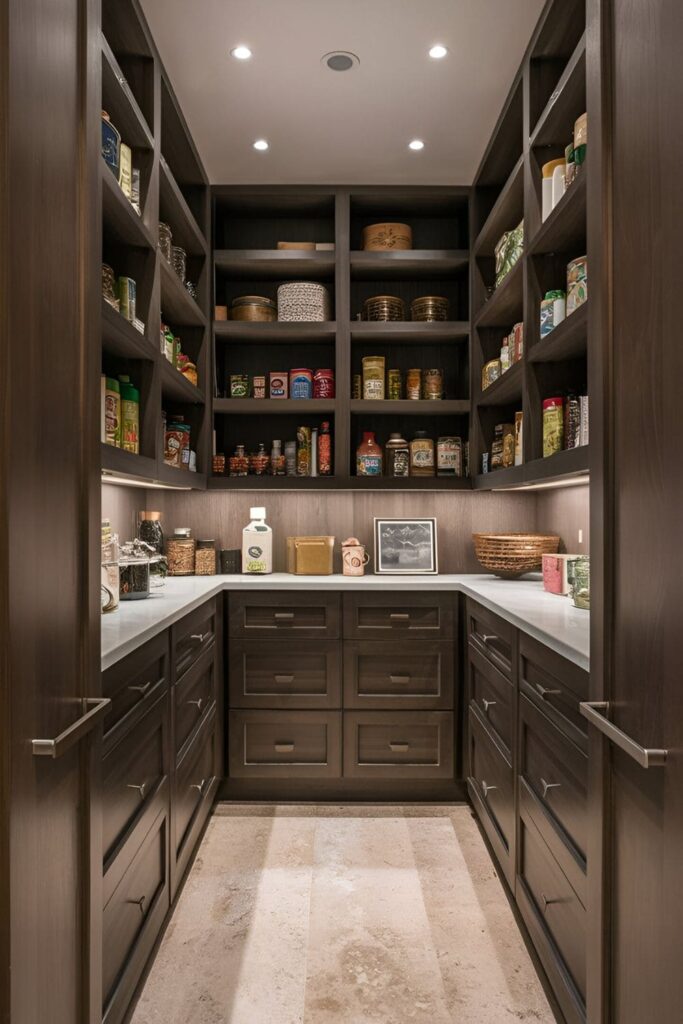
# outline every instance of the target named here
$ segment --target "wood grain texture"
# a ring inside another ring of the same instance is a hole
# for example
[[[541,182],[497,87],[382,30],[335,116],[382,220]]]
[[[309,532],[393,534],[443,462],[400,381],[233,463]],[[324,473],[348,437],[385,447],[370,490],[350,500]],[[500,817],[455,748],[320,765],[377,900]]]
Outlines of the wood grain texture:
[[[541,532],[557,533],[561,539],[560,551],[587,554],[590,550],[589,500],[589,485],[538,492],[537,503],[537,529]],[[578,530],[583,532],[582,542],[578,541]]]

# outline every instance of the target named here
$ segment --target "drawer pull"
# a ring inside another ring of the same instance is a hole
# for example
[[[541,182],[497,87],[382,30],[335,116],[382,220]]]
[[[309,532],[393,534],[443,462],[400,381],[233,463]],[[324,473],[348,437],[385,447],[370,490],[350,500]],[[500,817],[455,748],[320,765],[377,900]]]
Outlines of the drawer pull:
[[[560,783],[550,783],[546,781],[542,778],[540,778],[540,782],[542,787],[543,792],[542,794],[544,798],[546,798],[548,791],[555,788],[560,788],[562,784]]]
[[[500,638],[496,635],[492,635],[482,634],[481,639],[483,644],[487,645],[491,642],[498,640]]]
[[[389,616],[391,622],[408,622],[410,619],[410,614],[406,612],[392,612]]]
[[[667,763],[668,751],[662,748],[644,748],[619,728],[607,717],[610,707],[609,702],[580,702],[579,709],[581,714],[613,743],[627,754],[643,768],[662,767]]]
[[[411,679],[411,675],[393,675],[393,674],[389,676],[391,684],[406,684],[410,683]]]
[[[187,700],[186,704],[196,706],[198,712],[201,712],[204,702],[202,698],[198,698],[200,699],[195,699]]]
[[[144,799],[147,785],[147,782],[143,782],[142,784],[127,784],[127,788],[129,788],[137,790],[141,799]]]
[[[274,748],[277,753],[289,753],[293,752],[295,748],[295,744],[292,742],[283,742],[277,743],[274,744]]]
[[[275,674],[274,678],[276,683],[281,684],[288,684],[294,682],[294,675]]]
[[[190,640],[198,644],[202,644],[208,634],[199,633],[199,634],[190,634]]]
[[[543,700],[548,700],[549,697],[552,696],[560,695],[562,691],[559,689],[550,689],[545,687],[540,684],[535,684],[535,687],[538,694]]]
[[[137,899],[130,898],[126,900],[127,903],[132,904],[138,906],[142,916],[144,916],[144,904],[146,900],[146,896],[144,895]]]
[[[495,701],[493,701],[482,698],[481,702],[483,707],[484,713],[488,714],[489,708],[496,705],[498,703]]]
[[[200,794],[204,791],[203,790],[206,780],[202,778],[202,781],[198,784],[191,784],[190,789],[196,789]]]
[[[487,799],[490,792],[497,790],[497,786],[490,785],[485,782],[482,779],[481,786],[484,799]]]
[[[395,741],[393,742],[389,742],[390,749],[394,752],[407,752],[409,749],[409,743],[404,741],[399,742]]]
[[[150,680],[144,684],[138,685],[130,685],[128,688],[130,691],[139,693],[142,698],[148,691],[152,685],[152,681]]]
[[[543,902],[543,908],[544,914],[547,910],[548,906],[559,903],[563,902],[562,898],[546,898],[545,894],[541,893],[541,897]]]
[[[277,623],[291,623],[294,619],[294,612],[274,612],[274,618]]]

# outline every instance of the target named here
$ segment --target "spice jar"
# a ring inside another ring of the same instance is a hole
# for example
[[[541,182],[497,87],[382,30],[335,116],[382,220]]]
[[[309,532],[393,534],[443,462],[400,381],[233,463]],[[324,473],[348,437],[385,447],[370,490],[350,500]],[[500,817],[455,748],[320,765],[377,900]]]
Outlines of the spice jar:
[[[421,370],[413,368],[407,371],[406,380],[406,399],[415,400],[419,400],[421,397]]]
[[[555,397],[543,400],[543,457],[548,457],[562,450],[564,434],[564,402],[562,397]]]
[[[423,397],[428,400],[439,400],[443,398],[443,373],[441,369],[426,369],[423,374]]]
[[[195,541],[191,536],[191,528],[175,528],[173,537],[169,538],[167,542],[167,549],[168,571],[170,576],[185,576],[194,574],[195,564]]]
[[[159,222],[158,227],[158,248],[161,253],[170,264],[172,261],[172,232],[170,226],[163,222]]]
[[[427,432],[419,429],[410,443],[410,476],[429,477],[435,475],[434,440],[428,437]]]
[[[195,557],[195,575],[214,575],[216,572],[216,555],[215,542],[213,539],[197,541]]]

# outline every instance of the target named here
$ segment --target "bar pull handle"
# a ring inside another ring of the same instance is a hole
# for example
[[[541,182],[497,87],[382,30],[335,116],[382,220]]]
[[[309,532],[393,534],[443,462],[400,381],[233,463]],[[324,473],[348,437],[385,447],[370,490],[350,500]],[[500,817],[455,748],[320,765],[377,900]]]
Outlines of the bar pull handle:
[[[84,713],[69,727],[53,739],[32,739],[32,751],[35,756],[46,756],[54,758],[60,757],[70,749],[92,730],[99,722],[112,701],[108,698],[85,698],[81,701]]]
[[[147,784],[147,782],[143,782],[142,784],[127,784],[127,788],[129,788],[137,790],[139,794],[141,800],[144,800]]]
[[[410,619],[410,614],[406,612],[391,612],[389,616],[391,622],[408,622]]]
[[[498,636],[493,634],[490,635],[484,634],[481,635],[481,640],[483,644],[487,645],[491,642],[498,640]]]
[[[187,705],[192,705],[196,707],[198,712],[202,713],[201,712],[204,702],[202,698],[198,698],[200,699],[195,699],[187,700]]]
[[[152,681],[150,680],[143,684],[137,685],[129,685],[128,689],[133,692],[137,692],[142,697],[147,693],[152,685]]]
[[[201,794],[203,791],[206,779],[202,779],[200,783],[198,784],[191,784],[190,788],[192,789],[196,789]]]
[[[295,748],[295,744],[292,742],[277,742],[274,744],[274,748],[277,753],[289,753],[293,752]]]
[[[489,708],[496,705],[496,701],[487,700],[486,698],[482,698],[481,702],[485,714],[488,714]]]
[[[196,634],[190,634],[190,640],[194,641],[198,645],[202,644],[206,638],[207,634],[201,633]]]
[[[394,752],[399,752],[406,753],[409,749],[409,743],[404,741],[393,741],[389,742],[390,749]]]
[[[541,777],[540,781],[542,788],[542,792],[543,798],[546,798],[548,791],[557,788],[561,788],[561,783],[550,783],[545,780]]]
[[[274,612],[274,618],[277,623],[291,623],[294,619],[294,612]]]
[[[541,893],[541,898],[543,902],[543,910],[544,914],[546,913],[548,906],[559,903],[563,902],[562,898],[558,897],[554,898],[546,898],[545,894]]]
[[[144,916],[144,905],[146,898],[145,894],[137,899],[130,898],[126,900],[126,902],[137,906],[140,910],[142,916]]]
[[[276,674],[274,677],[276,683],[281,684],[288,684],[294,682],[294,674],[289,675],[283,674]]]
[[[497,790],[498,787],[487,784],[483,779],[481,785],[483,795],[486,800],[490,792]]]
[[[392,684],[407,684],[411,682],[411,677],[409,674],[405,675],[397,675],[391,674],[389,678]]]
[[[661,767],[666,764],[668,753],[667,749],[651,748],[644,748],[607,718],[610,707],[609,702],[579,702],[580,713],[612,742],[639,764],[642,768]]]
[[[553,689],[547,688],[539,684],[535,684],[535,688],[539,696],[544,700],[548,700],[549,697],[557,695],[560,695],[562,691],[559,689]]]

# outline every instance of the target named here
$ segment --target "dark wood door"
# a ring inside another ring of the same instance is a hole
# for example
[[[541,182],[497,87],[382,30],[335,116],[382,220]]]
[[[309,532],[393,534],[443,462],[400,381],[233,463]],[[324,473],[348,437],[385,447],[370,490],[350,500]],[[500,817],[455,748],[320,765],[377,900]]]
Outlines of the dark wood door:
[[[611,203],[612,245],[603,264],[595,268],[597,289],[606,284],[599,362],[609,389],[606,401],[591,409],[591,448],[597,442],[607,474],[595,480],[593,520],[599,545],[591,553],[596,596],[591,662],[593,703],[609,702],[592,709],[590,758],[604,769],[606,891],[603,929],[593,933],[589,964],[600,946],[608,952],[602,999],[593,1002],[589,1019],[625,1024],[646,1021],[677,1022],[682,1013],[683,885],[683,688],[681,684],[681,616],[683,581],[678,543],[682,502],[680,340],[680,240],[683,229],[683,195],[680,184],[683,136],[672,128],[683,105],[683,6],[679,0],[613,0],[608,4],[594,0],[590,6],[604,11],[601,25],[594,17],[593,28],[602,30],[612,87],[600,114],[611,116],[603,131],[611,146],[612,167],[606,169],[607,203]],[[588,851],[589,874],[601,870]],[[668,750],[666,757],[644,753],[643,749]],[[603,231],[607,220],[588,229]]]
[[[100,1015],[99,964],[90,958],[90,928],[101,916],[101,854],[96,791],[89,790],[104,717],[100,701],[98,580],[99,476],[97,465],[97,367],[92,363],[98,323],[93,311],[100,246],[92,183],[99,128],[99,91],[84,88],[95,72],[91,61],[99,28],[91,0],[10,0],[0,8],[0,398],[3,440],[0,458],[0,753],[2,772],[0,788],[0,1020],[14,1024],[89,1024]],[[33,740],[56,740],[60,743],[35,747]]]

